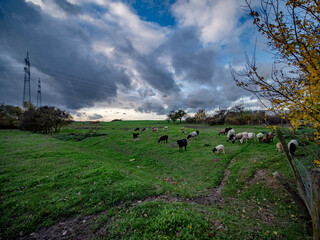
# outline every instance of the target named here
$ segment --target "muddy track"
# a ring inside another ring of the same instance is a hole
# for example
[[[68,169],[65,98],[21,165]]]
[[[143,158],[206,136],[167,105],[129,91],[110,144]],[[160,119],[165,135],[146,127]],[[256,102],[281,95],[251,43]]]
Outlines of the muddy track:
[[[108,236],[108,233],[104,231],[102,227],[101,227],[95,231],[91,230],[91,226],[100,216],[105,215],[106,211],[94,215],[84,216],[79,216],[72,218],[62,220],[55,224],[47,228],[42,229],[37,232],[32,233],[28,235],[23,235],[23,233],[20,233],[20,237],[15,238],[20,240],[35,239],[76,239],[80,240],[89,239],[96,237],[101,237]],[[207,196],[203,196],[190,198],[186,198],[175,196],[166,195],[162,195],[146,198],[148,199],[134,201],[129,207],[130,208],[143,203],[152,201],[175,202],[183,202],[191,204],[204,205],[209,206],[207,205],[223,204],[224,200],[222,196],[222,192],[230,174],[230,170],[229,169],[232,164],[233,160],[231,160],[225,170],[223,178],[220,185],[216,188],[208,189],[208,193]],[[126,208],[125,204],[120,204],[114,207],[122,208]]]

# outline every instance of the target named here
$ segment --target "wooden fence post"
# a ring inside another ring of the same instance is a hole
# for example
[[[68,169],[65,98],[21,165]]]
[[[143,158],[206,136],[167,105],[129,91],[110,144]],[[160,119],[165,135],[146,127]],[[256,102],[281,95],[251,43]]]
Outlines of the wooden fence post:
[[[307,199],[307,194],[303,184],[303,182],[300,175],[297,170],[293,162],[293,160],[290,153],[289,152],[288,148],[281,131],[278,127],[276,130],[277,136],[283,147],[284,152],[286,156],[290,167],[294,175],[296,181],[297,189],[301,198],[302,198],[310,214],[311,212],[311,208],[309,203]]]
[[[313,239],[316,240],[320,240],[320,169],[312,169],[310,172],[310,178],[311,184],[310,182],[311,200],[311,209],[312,217],[313,235]]]

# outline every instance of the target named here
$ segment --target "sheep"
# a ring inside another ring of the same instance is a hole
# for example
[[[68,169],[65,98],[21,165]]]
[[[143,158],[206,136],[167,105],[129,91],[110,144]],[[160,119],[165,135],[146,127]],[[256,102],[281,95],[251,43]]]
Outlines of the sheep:
[[[152,128],[152,132],[158,132],[158,128],[154,127]]]
[[[134,130],[135,131],[139,131],[141,129],[139,127]]]
[[[224,146],[223,145],[219,145],[214,148],[212,150],[213,154],[215,152],[220,153],[218,152],[223,152],[225,155]]]
[[[248,134],[248,139],[246,140],[252,140],[252,143],[254,143],[255,139],[255,134],[251,132],[249,133]],[[240,139],[240,141],[241,141],[241,140]]]
[[[164,141],[167,143],[168,139],[168,135],[164,135],[163,137],[162,135],[158,141],[159,144],[161,142]]]
[[[168,126],[166,126],[162,129],[164,130],[168,130]]]
[[[195,131],[190,133],[187,137],[187,139],[191,138],[192,137],[198,136],[199,135],[199,131],[197,130]]]
[[[237,133],[239,134],[234,135],[232,139],[232,143],[233,143],[238,140],[242,139],[243,135],[243,133]]]
[[[183,151],[182,148],[185,147],[185,151],[187,151],[187,140],[185,139],[181,139],[183,140],[177,140],[177,141],[179,148],[179,152],[182,152]]]
[[[223,130],[220,130],[218,134],[219,135],[220,135],[224,134],[225,136],[226,132],[224,128]]]
[[[246,132],[243,133],[242,134],[242,138],[240,139],[241,145],[245,140],[246,142],[246,144],[249,138],[248,133]]]
[[[133,137],[134,141],[139,138],[139,133],[133,133]]]
[[[257,134],[257,140],[260,144],[261,143],[263,142],[264,134],[260,132],[260,133]]]
[[[145,127],[141,130],[143,131],[147,131],[148,129],[148,127]]]
[[[276,150],[280,152],[284,151],[283,150],[283,147],[281,143],[282,142],[278,142],[276,145]]]
[[[227,127],[229,128],[225,128],[225,132],[227,133],[233,128]]]
[[[184,132],[185,131],[185,127],[181,127],[179,131]]]
[[[289,151],[291,154],[292,155],[294,156],[295,154],[296,149],[297,151],[298,146],[298,142],[294,139],[292,140],[288,143],[288,147]]]
[[[232,129],[228,131],[227,136],[227,141],[231,140],[232,138],[233,140],[233,136],[235,135],[235,133],[234,129]]]
[[[266,134],[263,139],[263,142],[268,143],[270,143],[272,141],[273,142],[274,135],[273,132],[270,132]]]

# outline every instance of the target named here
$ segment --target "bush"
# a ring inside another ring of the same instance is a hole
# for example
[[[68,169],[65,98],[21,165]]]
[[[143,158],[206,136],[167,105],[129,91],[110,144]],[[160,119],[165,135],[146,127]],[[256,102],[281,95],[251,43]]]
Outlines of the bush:
[[[16,106],[0,104],[0,129],[14,129],[19,127],[19,123],[22,115],[22,110],[21,108]]]
[[[20,125],[21,129],[39,133],[47,134],[55,132],[59,132],[61,127],[70,123],[72,119],[70,114],[57,108],[45,106],[37,109],[31,104],[23,114]]]

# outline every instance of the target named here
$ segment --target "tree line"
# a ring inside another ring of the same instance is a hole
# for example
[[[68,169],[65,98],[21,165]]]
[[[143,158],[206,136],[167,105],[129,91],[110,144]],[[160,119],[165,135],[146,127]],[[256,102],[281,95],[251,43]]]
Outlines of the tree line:
[[[17,106],[8,105],[0,104],[0,129],[19,129],[38,133],[47,134],[51,134],[55,132],[59,132],[62,126],[69,124],[72,120],[72,116],[68,113],[55,107],[44,106],[39,108],[37,108],[31,104],[25,103],[23,109]]]
[[[278,114],[266,115],[266,111],[257,111],[249,110],[245,109],[242,105],[236,105],[228,109],[222,109],[218,110],[213,114],[209,114],[203,109],[198,110],[194,116],[189,115],[188,113],[181,109],[174,111],[175,110],[170,111],[167,117],[166,121],[175,123],[179,119],[181,124],[182,119],[184,119],[186,123],[199,123],[211,125],[223,125],[227,124],[232,125],[262,125],[260,124],[268,125],[272,125],[289,124],[290,122],[286,116]]]

